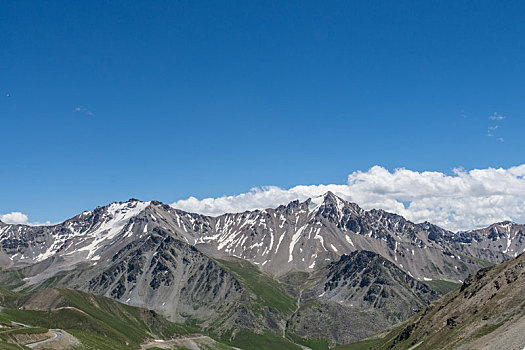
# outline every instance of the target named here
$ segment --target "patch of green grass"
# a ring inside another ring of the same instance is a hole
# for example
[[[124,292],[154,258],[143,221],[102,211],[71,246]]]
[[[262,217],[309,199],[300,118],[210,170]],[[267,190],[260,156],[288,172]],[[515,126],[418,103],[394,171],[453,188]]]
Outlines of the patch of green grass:
[[[81,350],[129,350],[131,346],[121,342],[115,339],[99,334],[92,332],[82,330],[74,329],[66,329],[66,331],[76,337],[82,344]]]
[[[472,334],[471,334],[467,340],[470,341],[475,339],[480,338],[491,333],[497,329],[502,325],[503,325],[503,322],[496,324],[487,324],[483,326],[477,330]]]
[[[16,328],[6,331],[1,332],[0,334],[32,334],[47,333],[48,329],[47,328],[39,327],[19,327],[21,328]]]
[[[18,297],[19,295],[19,293],[17,293],[1,285],[0,286],[0,294],[1,296],[10,297]]]
[[[19,293],[12,290],[23,283],[22,276],[20,273],[8,271],[0,271],[0,303],[4,306],[15,307],[18,299],[23,295]]]
[[[326,350],[330,349],[328,341],[324,339],[309,339],[301,337],[296,334],[291,332],[287,332],[286,334],[288,338],[297,344],[303,345],[314,350]]]
[[[2,341],[0,341],[0,349],[5,350],[18,350],[22,349],[26,350],[30,350],[30,348],[22,345],[9,343]]]
[[[456,254],[462,257],[462,258],[470,260],[479,264],[484,267],[489,267],[495,265],[495,264],[490,262],[483,259],[478,258],[456,252]]]
[[[163,316],[152,311],[127,305],[105,297],[69,289],[60,289],[60,293],[75,307],[83,311],[94,318],[102,321],[122,333],[126,334],[131,331],[143,337],[139,339],[142,339],[151,334],[167,338],[177,334],[183,335],[185,334],[194,333],[198,331],[197,327],[188,326],[175,323],[169,321]]]
[[[0,270],[0,284],[3,288],[11,291],[12,290],[23,285],[24,283],[23,278],[25,277],[20,271],[16,270],[8,271],[4,270]]]
[[[233,348],[227,345],[218,342],[211,345],[201,344],[199,344],[200,349],[203,350],[233,350]]]
[[[15,339],[10,336],[14,335],[19,334],[44,334],[48,332],[48,329],[39,327],[19,327],[21,328],[16,328],[0,332],[0,339],[4,341],[8,341],[11,339]]]
[[[144,321],[141,314],[145,311],[138,308],[119,303],[111,299],[100,296],[85,293],[74,290],[61,289],[60,292],[63,297],[71,303],[71,305],[84,312],[95,319],[107,325],[112,329],[124,335],[135,343],[139,343],[153,332]],[[161,335],[170,337],[173,333],[167,335],[163,326],[170,325],[167,321],[162,323],[163,317],[159,315],[158,329],[155,331],[160,331]],[[186,331],[181,327],[180,331]],[[148,316],[147,312],[143,315]]]
[[[344,345],[341,345],[334,348],[334,350],[365,350],[374,349],[384,341],[384,339],[382,338],[375,338],[371,339],[365,339],[358,342]]]
[[[0,324],[10,327],[12,324],[10,319],[4,314],[0,313]]]
[[[295,310],[296,304],[296,300],[287,294],[280,283],[262,272],[254,265],[249,262],[235,259],[236,260],[218,260],[219,264],[231,273],[241,284],[252,292],[256,297],[258,301],[264,305],[275,309],[286,315],[291,313]]]
[[[287,273],[284,275],[278,278],[278,280],[285,288],[288,293],[294,297],[297,297],[299,294],[301,289],[304,289],[304,285],[310,276],[311,274],[307,272],[292,271]]]
[[[257,349],[258,350],[301,350],[300,347],[283,338],[280,334],[274,333],[257,334],[247,329],[241,329],[232,340],[224,340],[222,341],[228,344],[245,350]]]
[[[3,313],[13,320],[27,324],[43,326],[47,328],[70,329],[76,329],[94,333],[106,337],[111,338],[121,343],[130,342],[128,336],[114,329],[110,326],[78,310],[72,309],[64,309],[49,311],[23,310],[15,309],[4,309]],[[137,334],[131,334],[131,338],[137,339]],[[138,345],[139,341],[131,341]]]
[[[426,284],[432,289],[442,294],[445,294],[461,286],[461,283],[457,283],[443,280],[433,280],[431,281],[425,281],[424,283]]]
[[[203,345],[202,348],[204,350],[233,350],[233,348],[225,344],[218,342],[213,345]]]

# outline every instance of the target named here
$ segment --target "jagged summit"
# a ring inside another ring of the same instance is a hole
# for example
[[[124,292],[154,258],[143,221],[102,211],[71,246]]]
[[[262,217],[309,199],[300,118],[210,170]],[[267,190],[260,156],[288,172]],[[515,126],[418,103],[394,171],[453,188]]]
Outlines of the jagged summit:
[[[340,197],[336,196],[333,192],[329,191],[327,191],[324,195],[320,196],[324,199],[325,202],[330,203],[335,203],[339,200],[343,200]]]
[[[522,225],[510,220],[507,220],[503,221],[495,223],[492,224],[485,228],[502,228],[506,229],[510,227],[518,226],[522,226],[523,228],[523,225]],[[474,231],[476,230],[472,230],[470,231]]]

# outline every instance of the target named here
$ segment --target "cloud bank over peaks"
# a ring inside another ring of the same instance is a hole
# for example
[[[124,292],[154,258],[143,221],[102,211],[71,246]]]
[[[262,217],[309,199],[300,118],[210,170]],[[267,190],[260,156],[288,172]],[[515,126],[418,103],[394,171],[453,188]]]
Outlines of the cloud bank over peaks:
[[[375,166],[366,171],[356,171],[350,174],[346,184],[316,185],[301,185],[287,189],[271,186],[252,189],[248,192],[237,195],[214,198],[197,199],[192,197],[174,202],[171,206],[187,211],[211,215],[274,207],[297,199],[302,201],[331,191],[342,198],[356,203],[366,210],[374,208],[396,213],[414,222],[428,221],[453,231],[466,230],[487,226],[495,222],[510,220],[525,223],[525,164],[506,169],[500,168],[475,169],[468,171],[461,169],[454,169],[452,176],[441,172],[420,172],[402,168],[390,171],[380,166]]]

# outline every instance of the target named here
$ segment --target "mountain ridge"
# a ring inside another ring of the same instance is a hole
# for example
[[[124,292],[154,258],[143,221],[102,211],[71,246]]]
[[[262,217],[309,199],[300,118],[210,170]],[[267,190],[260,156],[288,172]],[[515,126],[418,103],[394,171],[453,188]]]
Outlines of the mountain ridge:
[[[375,209],[365,211],[356,204],[343,200],[328,191],[325,195],[303,201],[294,201],[276,208],[250,211],[213,217],[183,211],[157,201],[143,202],[133,198],[125,202],[116,202],[81,213],[61,223],[49,226],[34,226],[10,224],[0,225],[1,255],[12,248],[31,243],[33,238],[25,236],[23,232],[30,231],[40,236],[39,247],[46,246],[46,240],[50,241],[44,252],[38,247],[28,249],[28,255],[8,254],[15,265],[23,263],[24,258],[30,263],[43,260],[52,255],[68,249],[70,254],[73,247],[64,245],[68,241],[89,240],[82,246],[77,242],[77,251],[90,251],[78,259],[97,259],[100,255],[94,253],[104,242],[112,239],[126,228],[129,235],[120,238],[125,239],[148,231],[148,224],[154,227],[158,226],[176,237],[200,248],[214,256],[227,255],[248,259],[265,271],[277,276],[287,272],[281,270],[284,263],[292,270],[311,271],[326,261],[333,261],[343,253],[358,249],[375,251],[399,264],[417,278],[443,279],[445,275],[458,275],[457,280],[462,280],[474,268],[464,267],[460,254],[444,253],[454,259],[448,259],[448,266],[438,266],[437,270],[425,273],[410,265],[410,259],[403,259],[405,255],[419,253],[422,257],[428,254],[420,249],[438,249],[452,251],[494,263],[503,261],[510,248],[514,253],[525,248],[525,230],[522,225],[511,223],[512,227],[518,227],[519,236],[507,250],[499,248],[501,242],[483,245],[477,237],[488,228],[469,231],[461,234],[455,234],[427,222],[415,224],[398,215]],[[451,267],[464,270],[457,273],[442,270]],[[139,229],[134,230],[133,225],[140,225]],[[501,236],[500,241],[508,238]],[[6,260],[0,257],[0,263]]]
[[[416,224],[396,214],[374,209],[368,211],[327,191],[325,195],[272,208],[210,217],[177,209],[158,201],[141,201],[134,199],[124,202],[116,202],[81,213],[53,226],[0,225],[0,260],[5,274],[13,273],[20,278],[15,290],[28,292],[50,287],[71,288],[109,297],[125,304],[154,310],[177,322],[196,322],[202,329],[235,339],[244,328],[256,334],[290,334],[290,339],[318,339],[321,335],[307,325],[320,322],[334,325],[324,330],[331,345],[354,341],[408,318],[438,296],[429,286],[431,280],[461,282],[485,265],[509,259],[514,252],[525,248],[524,231],[519,224],[499,223],[478,231],[456,234],[427,222]],[[291,274],[303,274],[309,281],[298,290],[277,281]],[[360,329],[344,327],[345,314],[357,316],[368,326]]]

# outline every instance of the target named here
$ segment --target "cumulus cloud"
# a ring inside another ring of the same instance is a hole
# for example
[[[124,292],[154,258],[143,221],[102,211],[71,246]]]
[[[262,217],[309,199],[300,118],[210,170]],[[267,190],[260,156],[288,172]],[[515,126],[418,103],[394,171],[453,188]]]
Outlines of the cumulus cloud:
[[[29,222],[29,219],[27,215],[21,212],[13,212],[5,214],[0,214],[0,221],[1,221],[8,224],[20,224],[34,226],[43,226],[52,225],[54,224],[49,221],[47,221],[43,223],[39,222]]]
[[[0,216],[0,221],[10,224],[26,224],[28,221],[28,216],[20,212],[13,212],[1,215]]]
[[[525,164],[507,169],[498,168],[476,169],[468,171],[456,168],[451,175],[440,172],[419,172],[402,168],[390,171],[380,166],[375,166],[366,171],[357,171],[350,174],[346,184],[296,186],[289,189],[284,189],[273,186],[252,189],[248,192],[237,195],[214,198],[197,199],[193,197],[175,202],[172,206],[183,210],[211,215],[219,215],[224,213],[273,207],[298,199],[302,201],[310,197],[318,196],[330,191],[345,199],[356,203],[365,209],[382,209],[399,214],[414,222],[428,221],[453,231],[466,230],[486,226],[499,221],[510,220],[525,223]]]

